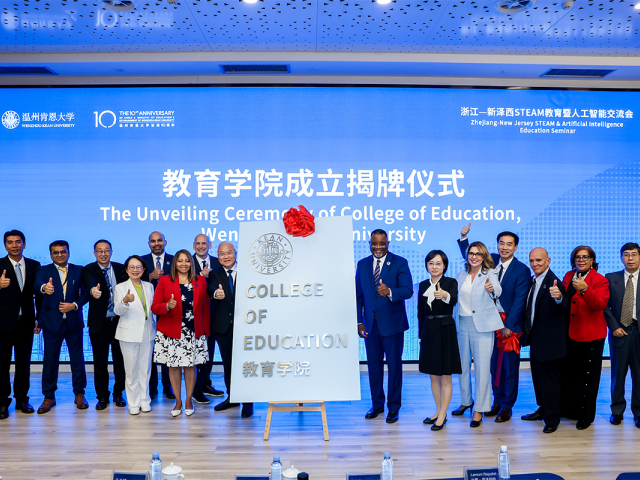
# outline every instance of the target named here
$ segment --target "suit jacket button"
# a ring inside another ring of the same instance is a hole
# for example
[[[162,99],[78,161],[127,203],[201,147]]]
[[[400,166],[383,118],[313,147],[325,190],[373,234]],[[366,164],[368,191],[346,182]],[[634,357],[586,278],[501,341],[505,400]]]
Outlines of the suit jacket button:
[[[571,302],[574,304],[576,304],[576,301]]]
[[[475,314],[475,311],[473,311],[471,312]]]
[[[571,317],[575,317],[575,314],[571,314]]]

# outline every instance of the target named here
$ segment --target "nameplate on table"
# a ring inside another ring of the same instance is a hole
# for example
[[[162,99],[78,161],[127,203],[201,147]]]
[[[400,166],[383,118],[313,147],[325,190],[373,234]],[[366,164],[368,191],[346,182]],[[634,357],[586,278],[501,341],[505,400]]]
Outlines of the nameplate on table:
[[[375,473],[347,473],[346,478],[346,480],[381,480],[381,475],[380,471]]]
[[[272,479],[270,474],[235,474],[235,480],[268,480]]]
[[[464,471],[463,476],[464,480],[499,480],[499,474],[497,466],[490,466],[486,467],[464,467]]]
[[[117,471],[113,470],[112,480],[149,480],[149,472],[137,472]]]

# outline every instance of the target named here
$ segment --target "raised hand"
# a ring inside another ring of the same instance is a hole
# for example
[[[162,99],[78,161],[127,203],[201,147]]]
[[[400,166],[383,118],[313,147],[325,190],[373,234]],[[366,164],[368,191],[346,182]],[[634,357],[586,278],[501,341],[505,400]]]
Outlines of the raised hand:
[[[218,288],[214,293],[214,298],[218,300],[221,300],[225,298],[225,294],[223,288],[221,284],[219,284]]]
[[[577,291],[585,291],[588,287],[587,283],[585,281],[582,277],[581,273],[578,273],[577,278],[573,279],[572,283],[574,287]]]
[[[6,271],[5,269],[0,277],[0,288],[4,288],[8,287],[10,283],[10,279],[6,278]]]
[[[485,282],[485,290],[489,293],[493,293],[494,291],[494,287],[490,281],[488,277]]]
[[[152,280],[156,280],[160,278],[160,277],[164,275],[164,271],[157,268],[156,268],[150,273],[149,278]]]
[[[43,290],[45,294],[49,295],[53,295],[55,289],[52,282],[52,278],[50,278],[48,283],[44,285]]]
[[[448,292],[445,291],[441,289],[439,282],[436,285],[436,289],[434,293],[434,298],[438,300],[446,299],[448,296]]]
[[[128,304],[129,303],[133,302],[135,299],[134,295],[131,292],[129,288],[127,293],[123,298],[123,302]]]
[[[467,236],[469,231],[470,231],[471,226],[471,222],[469,222],[468,226],[464,226],[461,230],[461,235],[462,237],[466,237]]]
[[[177,306],[177,302],[174,298],[174,296],[172,293],[171,298],[167,303],[167,306],[170,310],[176,307]]]
[[[560,290],[557,286],[557,280],[554,280],[554,282],[553,286],[549,288],[549,292],[552,298],[556,300],[560,300],[562,298],[562,294]]]
[[[208,267],[201,270],[200,275],[206,278],[208,278],[210,271],[212,271]]]
[[[97,284],[97,286],[93,288],[91,294],[95,299],[99,299],[101,297],[102,293],[100,289],[100,284]]]
[[[379,295],[386,297],[388,297],[391,293],[390,289],[384,284],[382,280],[380,280],[380,284],[377,290]]]

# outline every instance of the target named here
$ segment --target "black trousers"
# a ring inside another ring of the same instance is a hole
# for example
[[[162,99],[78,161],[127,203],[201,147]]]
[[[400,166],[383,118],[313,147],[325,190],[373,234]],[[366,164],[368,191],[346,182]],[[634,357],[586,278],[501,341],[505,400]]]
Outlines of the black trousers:
[[[149,383],[149,390],[151,394],[157,394],[159,381],[158,374],[158,365],[162,366],[161,367],[161,382],[163,387],[163,391],[167,392],[171,391],[171,386],[169,374],[169,368],[163,364],[158,364],[152,361],[151,373]]]
[[[11,331],[0,334],[0,406],[8,406],[12,403],[10,399],[11,391],[10,370],[12,351],[15,353],[15,370],[13,388],[13,395],[17,402],[25,403],[29,401],[28,393],[30,388],[30,365],[33,341],[34,336],[33,331],[26,333],[23,331],[16,331],[15,328]],[[19,318],[17,324],[21,323]]]
[[[597,399],[599,389],[602,366],[602,356],[605,338],[596,340],[584,342],[580,342],[569,339],[567,343],[569,371],[571,372],[571,409],[568,416],[591,423],[595,420]]]
[[[231,370],[233,341],[233,326],[232,324],[224,334],[216,333],[215,338],[219,348],[224,371],[224,380],[228,395],[230,396]]]
[[[212,369],[215,350],[215,334],[212,330],[210,335],[207,339],[208,350],[209,358],[207,362],[196,366],[197,376],[194,393],[202,393],[202,389],[205,387],[212,387],[212,382],[210,377]]]
[[[100,331],[89,331],[89,335],[92,347],[94,362],[94,382],[96,393],[98,399],[108,399],[110,395],[109,385],[108,359],[110,346],[113,362],[113,367],[115,380],[113,390],[113,396],[121,396],[125,388],[125,372],[124,363],[119,341],[114,338],[118,323],[110,318],[106,318]]]
[[[623,342],[617,341],[612,341],[611,334],[609,338],[611,365],[611,410],[612,414],[622,415],[625,411],[627,404],[625,397],[625,383],[627,373],[630,369],[632,382],[631,403],[631,410],[635,418],[640,417],[640,331],[637,325],[625,327],[627,334]]]
[[[544,413],[544,421],[547,426],[558,426],[561,418],[561,389],[560,360],[540,361],[531,356],[530,363],[533,382],[537,405],[543,409]]]

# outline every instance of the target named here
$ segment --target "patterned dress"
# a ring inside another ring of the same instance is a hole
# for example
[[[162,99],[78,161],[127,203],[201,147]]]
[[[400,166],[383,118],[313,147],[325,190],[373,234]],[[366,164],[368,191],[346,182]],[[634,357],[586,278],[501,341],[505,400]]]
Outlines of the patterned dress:
[[[181,338],[177,339],[166,336],[159,331],[157,333],[154,351],[154,362],[164,364],[170,367],[193,367],[199,364],[203,364],[207,362],[209,357],[206,335],[196,338],[195,331],[193,308],[193,285],[189,283],[185,285],[180,284],[183,316],[181,331]]]

